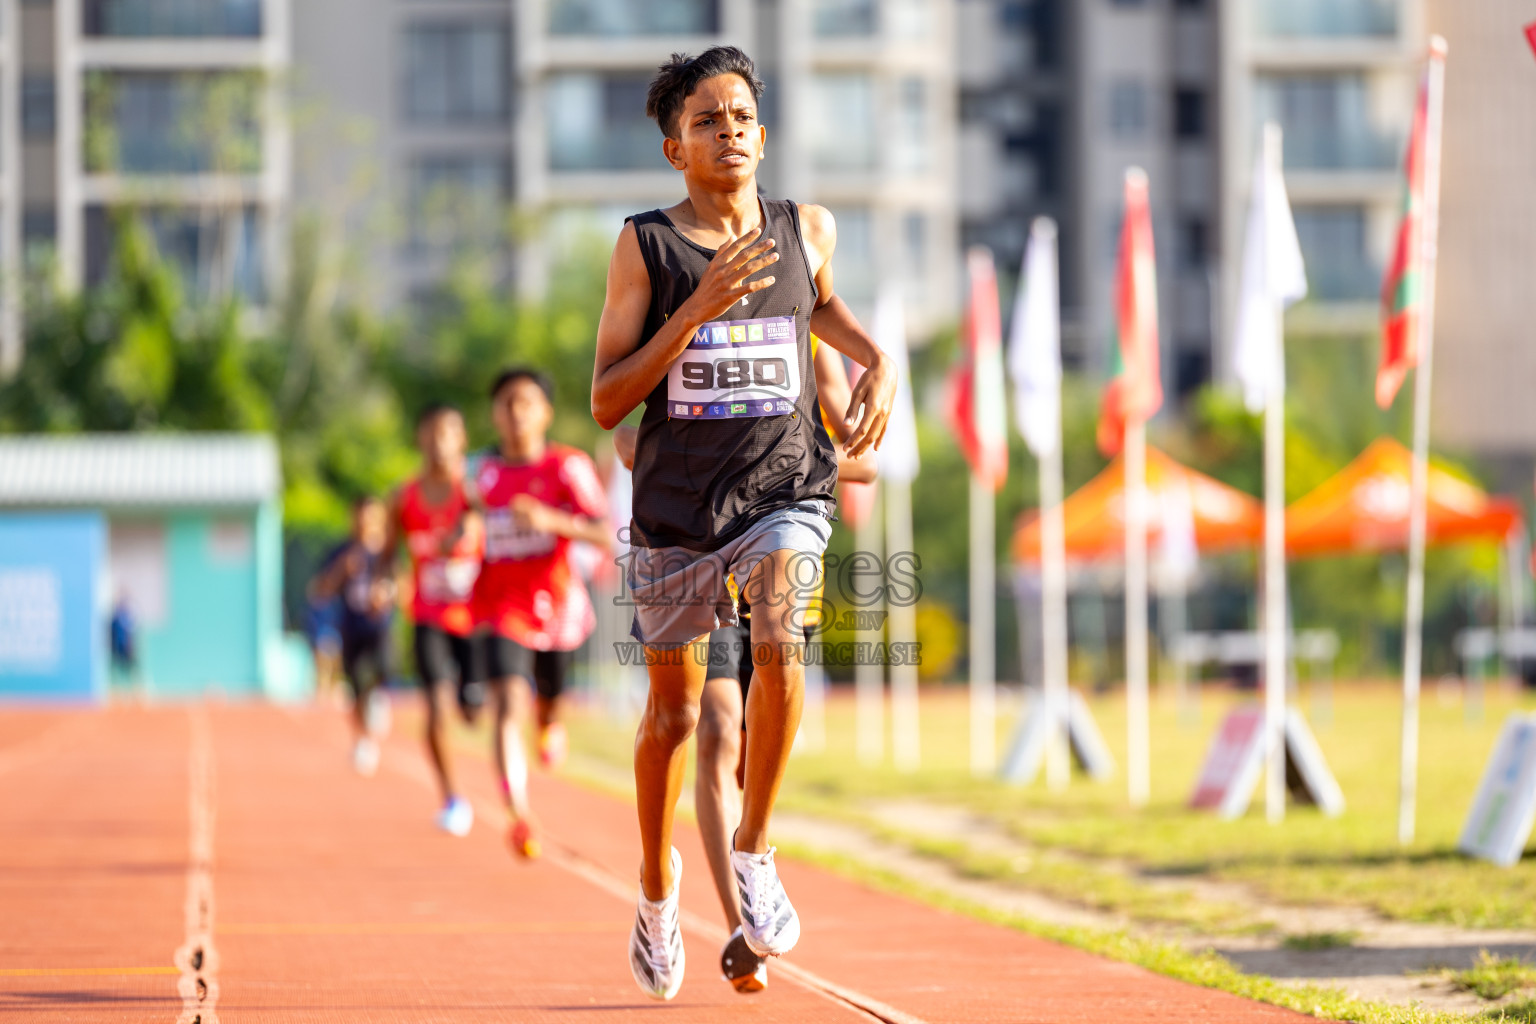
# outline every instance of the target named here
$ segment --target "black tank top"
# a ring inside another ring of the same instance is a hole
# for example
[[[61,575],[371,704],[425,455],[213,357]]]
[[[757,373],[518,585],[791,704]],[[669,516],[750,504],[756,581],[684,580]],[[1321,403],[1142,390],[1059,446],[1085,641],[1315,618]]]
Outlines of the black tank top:
[[[756,342],[782,340],[778,348],[758,350],[784,353],[785,359],[730,359],[712,363],[710,348],[690,348],[647,398],[638,436],[633,480],[632,544],[644,547],[679,546],[698,551],[714,551],[766,514],[798,502],[824,498],[830,513],[837,476],[836,454],[819,415],[809,330],[816,292],[801,236],[798,209],[794,202],[762,199],[767,237],[775,239],[779,260],[754,276],[774,276],[774,285],[751,294],[698,333],[699,344],[733,342],[751,336]],[[631,217],[652,286],[643,345],[693,293],[715,253],[687,239],[659,209]],[[716,379],[773,385],[787,372],[791,331],[799,389],[792,401],[775,399],[775,392],[746,387],[711,405],[721,394],[706,390]],[[738,353],[749,357],[754,349],[745,346]],[[763,324],[729,325],[760,320]]]

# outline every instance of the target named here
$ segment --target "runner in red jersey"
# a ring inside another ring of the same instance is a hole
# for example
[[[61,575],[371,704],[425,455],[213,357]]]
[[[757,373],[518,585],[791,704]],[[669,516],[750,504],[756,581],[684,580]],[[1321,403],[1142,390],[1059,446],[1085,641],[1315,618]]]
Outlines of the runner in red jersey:
[[[585,640],[595,626],[595,613],[569,556],[572,541],[582,540],[606,550],[612,542],[605,495],[590,457],[581,451],[547,441],[547,432],[553,416],[553,383],[542,371],[516,367],[500,373],[491,390],[493,418],[500,443],[497,451],[475,457],[467,477],[466,494],[484,519],[484,562],[473,592],[472,607],[478,631],[486,637],[486,653],[496,719],[497,754],[513,824],[509,841],[524,857],[537,854],[526,788],[527,768],[520,737],[518,708],[529,686],[536,683],[541,749],[553,752],[563,733],[554,715],[571,652]]]
[[[455,702],[468,720],[483,702],[485,671],[481,648],[472,637],[474,622],[469,602],[480,565],[481,532],[475,519],[461,531],[469,507],[463,488],[466,436],[462,414],[452,406],[440,403],[427,406],[417,419],[417,443],[423,459],[422,473],[398,490],[390,505],[390,554],[397,551],[402,541],[413,566],[410,606],[414,629],[414,649],[418,676],[427,699],[426,737],[429,754],[438,777],[443,803],[436,822],[441,829],[455,836],[467,835],[473,824],[473,807],[459,793],[454,783],[446,726]]]

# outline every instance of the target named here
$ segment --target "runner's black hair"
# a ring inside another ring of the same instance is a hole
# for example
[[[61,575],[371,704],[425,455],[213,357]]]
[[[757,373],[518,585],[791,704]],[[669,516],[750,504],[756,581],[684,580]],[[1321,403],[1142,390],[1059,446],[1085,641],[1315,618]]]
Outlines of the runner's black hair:
[[[555,395],[555,386],[552,378],[542,370],[526,366],[514,366],[503,369],[496,377],[489,391],[489,396],[493,401],[504,387],[517,380],[529,380],[538,386],[548,400],[553,404]]]
[[[753,60],[742,50],[733,46],[714,46],[695,57],[675,52],[669,60],[660,66],[649,87],[646,105],[646,115],[656,120],[663,134],[674,139],[678,137],[680,119],[684,103],[704,80],[726,74],[736,74],[744,80],[753,93],[754,101],[760,100],[765,86],[757,74]]]
[[[351,505],[351,509],[354,514],[370,506],[377,505],[384,505],[384,500],[379,495],[371,493],[363,493],[354,498]]]
[[[462,417],[462,411],[453,403],[440,400],[435,400],[427,403],[420,409],[415,422],[418,429],[422,426],[439,415],[450,412]]]

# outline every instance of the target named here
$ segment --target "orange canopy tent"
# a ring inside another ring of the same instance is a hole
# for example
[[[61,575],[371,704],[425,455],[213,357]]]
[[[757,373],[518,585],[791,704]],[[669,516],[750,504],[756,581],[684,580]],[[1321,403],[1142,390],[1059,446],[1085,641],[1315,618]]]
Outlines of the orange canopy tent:
[[[1148,447],[1146,463],[1149,514],[1148,542],[1155,547],[1164,531],[1170,510],[1183,505],[1176,489],[1184,487],[1196,544],[1201,552],[1252,546],[1262,535],[1263,512],[1260,503],[1252,497],[1182,465],[1160,451]],[[1063,504],[1067,558],[1078,561],[1090,561],[1124,556],[1125,481],[1123,459],[1118,456],[1105,470],[1072,495]],[[1011,544],[1012,557],[1019,562],[1040,561],[1041,527],[1037,511],[1022,517]]]
[[[1287,552],[1295,558],[1358,551],[1398,550],[1407,547],[1410,494],[1411,455],[1408,449],[1391,438],[1379,438],[1344,469],[1286,509]],[[1522,518],[1517,504],[1508,498],[1492,498],[1481,489],[1431,464],[1428,474],[1426,540],[1430,545],[1472,540],[1504,541]]]

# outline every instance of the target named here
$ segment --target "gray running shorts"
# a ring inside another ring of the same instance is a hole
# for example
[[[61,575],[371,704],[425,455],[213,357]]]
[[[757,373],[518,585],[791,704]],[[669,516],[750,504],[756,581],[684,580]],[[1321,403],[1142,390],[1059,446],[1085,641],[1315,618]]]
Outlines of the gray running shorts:
[[[636,612],[630,635],[642,643],[657,648],[676,648],[725,625],[737,624],[736,608],[726,581],[730,575],[743,587],[759,561],[773,552],[787,549],[805,554],[805,565],[791,567],[791,573],[804,577],[807,597],[811,595],[831,532],[830,506],[822,501],[806,501],[782,508],[759,519],[746,531],[712,552],[700,552],[680,547],[630,547],[626,579]]]

